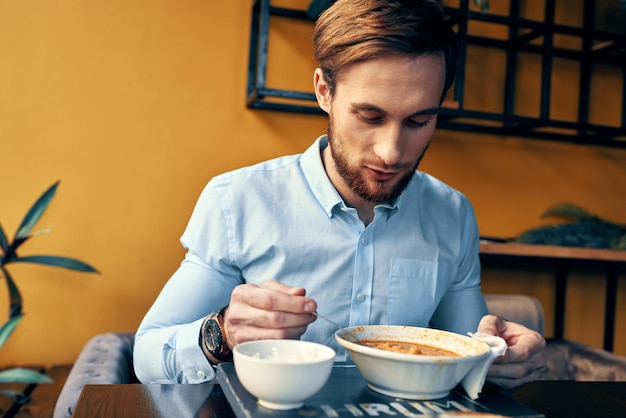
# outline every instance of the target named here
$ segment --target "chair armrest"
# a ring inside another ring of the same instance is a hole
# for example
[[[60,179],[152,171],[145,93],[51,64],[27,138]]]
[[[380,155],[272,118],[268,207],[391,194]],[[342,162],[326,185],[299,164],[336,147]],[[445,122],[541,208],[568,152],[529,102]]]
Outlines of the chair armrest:
[[[626,357],[618,355],[608,351],[581,343],[563,339],[549,338],[544,352],[547,364],[545,369],[540,372],[537,380],[565,380],[588,381],[626,381]]]
[[[520,294],[485,294],[485,299],[488,307],[489,313],[500,316],[507,320],[521,324],[544,335],[545,323],[543,307],[536,297]]]
[[[77,400],[84,385],[89,384],[106,384],[129,383],[137,382],[132,365],[132,355],[134,339],[134,333],[103,333],[95,336],[84,346],[72,368],[62,389],[55,407],[54,418],[67,418],[71,416]]]

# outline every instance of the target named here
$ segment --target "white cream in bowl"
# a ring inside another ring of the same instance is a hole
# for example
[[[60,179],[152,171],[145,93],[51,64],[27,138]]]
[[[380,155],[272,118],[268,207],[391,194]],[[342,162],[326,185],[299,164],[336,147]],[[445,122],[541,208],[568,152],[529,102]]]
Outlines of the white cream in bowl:
[[[320,390],[329,378],[336,352],[328,346],[311,342],[295,340],[259,340],[239,344],[234,347],[233,352],[234,367],[238,378],[245,389],[257,398],[260,405],[269,409],[282,410],[294,409],[303,405],[304,401],[312,396]]]

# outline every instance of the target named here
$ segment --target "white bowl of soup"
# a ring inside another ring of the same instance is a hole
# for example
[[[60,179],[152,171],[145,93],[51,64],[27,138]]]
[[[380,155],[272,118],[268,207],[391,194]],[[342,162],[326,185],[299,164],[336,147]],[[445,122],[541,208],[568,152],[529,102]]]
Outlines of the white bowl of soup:
[[[362,375],[371,389],[389,396],[410,399],[437,399],[447,396],[474,367],[483,367],[488,362],[493,361],[490,346],[485,343],[471,337],[450,332],[426,328],[388,325],[369,325],[344,328],[335,332],[335,337],[339,344],[347,350]]]

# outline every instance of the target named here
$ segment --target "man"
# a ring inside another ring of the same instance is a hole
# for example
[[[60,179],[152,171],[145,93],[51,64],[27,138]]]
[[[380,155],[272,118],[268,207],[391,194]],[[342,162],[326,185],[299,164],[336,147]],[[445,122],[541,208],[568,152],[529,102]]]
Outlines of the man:
[[[253,339],[286,338],[313,340],[339,348],[333,339],[334,327],[324,321],[316,321],[315,310],[344,325],[375,324],[399,324],[434,327],[461,333],[477,330],[505,338],[510,349],[491,367],[489,379],[505,387],[515,387],[532,379],[534,372],[546,364],[541,351],[546,342],[538,333],[488,314],[480,286],[478,230],[472,206],[462,194],[417,169],[435,129],[439,107],[453,81],[456,62],[455,36],[436,0],[339,0],[318,19],[314,35],[315,53],[319,66],[313,77],[318,104],[329,116],[328,134],[319,138],[304,154],[280,158],[217,176],[204,189],[180,242],[189,250],[179,269],[173,274],[138,329],[135,346],[135,369],[143,382],[202,382],[215,377],[212,365],[229,360],[233,345]],[[345,352],[338,349],[338,360],[347,360]]]

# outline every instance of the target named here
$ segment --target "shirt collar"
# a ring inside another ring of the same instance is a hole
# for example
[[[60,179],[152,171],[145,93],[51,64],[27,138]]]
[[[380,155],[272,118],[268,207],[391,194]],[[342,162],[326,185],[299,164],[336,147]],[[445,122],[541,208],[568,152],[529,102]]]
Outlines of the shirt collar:
[[[327,135],[321,135],[303,154],[301,160],[301,164],[304,175],[314,195],[329,217],[331,217],[333,208],[339,205],[345,205],[343,201],[332,183],[328,177],[323,164],[321,154],[328,144]]]

